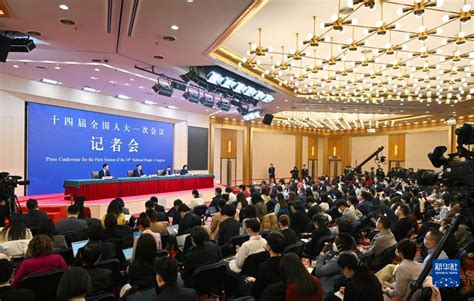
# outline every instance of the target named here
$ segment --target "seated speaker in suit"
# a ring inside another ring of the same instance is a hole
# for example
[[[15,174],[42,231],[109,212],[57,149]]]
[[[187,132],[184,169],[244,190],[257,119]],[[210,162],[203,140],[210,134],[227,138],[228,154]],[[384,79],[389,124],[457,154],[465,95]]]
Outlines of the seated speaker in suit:
[[[183,165],[183,166],[180,172],[180,175],[185,175],[189,173],[188,168],[188,166],[187,165]]]
[[[137,169],[133,170],[133,175],[131,176],[136,177],[140,177],[145,175],[142,169],[142,165],[141,164],[137,164],[136,168]]]
[[[170,166],[167,166],[165,170],[163,170],[161,174],[162,176],[169,175],[173,175],[173,171]]]
[[[102,170],[99,171],[99,173],[98,177],[101,178],[106,177],[110,177],[111,175],[110,171],[109,170],[109,165],[107,164],[103,164],[103,166]]]

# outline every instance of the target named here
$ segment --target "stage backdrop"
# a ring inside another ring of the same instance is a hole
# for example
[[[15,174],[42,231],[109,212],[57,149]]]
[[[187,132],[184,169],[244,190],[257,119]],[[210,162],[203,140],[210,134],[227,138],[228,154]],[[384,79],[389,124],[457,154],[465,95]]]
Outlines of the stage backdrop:
[[[142,164],[145,174],[153,174],[169,165],[173,168],[173,124],[74,109],[33,103],[27,103],[27,177],[31,182],[26,193],[31,195],[63,192],[63,180],[68,179],[86,179],[91,177],[91,172],[101,170],[104,163],[108,163],[111,174],[115,177],[127,177],[127,170],[133,170],[138,163]]]

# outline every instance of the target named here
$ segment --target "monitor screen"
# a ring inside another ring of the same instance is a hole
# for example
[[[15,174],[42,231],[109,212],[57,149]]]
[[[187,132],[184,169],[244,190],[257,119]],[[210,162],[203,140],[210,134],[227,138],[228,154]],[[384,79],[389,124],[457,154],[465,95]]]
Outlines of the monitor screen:
[[[71,245],[74,257],[76,257],[78,250],[85,246],[88,242],[88,240],[82,240],[84,241],[79,241],[71,243]]]

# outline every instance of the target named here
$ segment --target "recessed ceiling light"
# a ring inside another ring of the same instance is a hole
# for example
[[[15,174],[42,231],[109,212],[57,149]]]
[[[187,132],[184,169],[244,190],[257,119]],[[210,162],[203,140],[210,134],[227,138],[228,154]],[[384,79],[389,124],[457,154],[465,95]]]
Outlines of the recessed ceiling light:
[[[19,68],[19,65],[14,65],[11,67],[15,68]]]
[[[67,19],[61,19],[60,22],[66,25],[75,25],[75,22],[71,20]]]
[[[132,78],[128,79],[133,82],[135,80]]]
[[[35,36],[41,36],[42,34],[40,32],[36,31],[28,31],[26,32],[28,35]]]
[[[167,108],[170,109],[178,109],[178,107],[170,105],[168,105]]]
[[[58,66],[55,66],[54,69],[59,70],[62,68]]]
[[[99,68],[95,68],[94,71],[99,72],[101,70]]]
[[[137,88],[142,89],[144,88],[144,86],[140,86]]]
[[[89,87],[86,86],[81,89],[88,92],[96,93],[101,91],[98,90],[90,87]]]
[[[279,109],[279,106],[277,106],[276,109]]]
[[[58,81],[45,78],[42,78],[41,81],[42,82],[46,83],[51,84],[57,85],[60,84]]]
[[[90,78],[90,79],[95,80],[99,79],[98,78],[98,77],[93,76],[91,77]]]
[[[156,102],[148,100],[144,100],[143,103],[147,105],[153,105],[158,104]]]
[[[286,99],[283,101],[288,102],[288,100]]]
[[[60,4],[59,7],[60,9],[65,10],[69,10],[69,7],[65,4]]]
[[[112,84],[117,84],[117,82],[112,80],[110,80],[109,83]]]
[[[195,1],[193,0],[187,0],[187,3],[193,3]]]
[[[165,36],[164,35],[163,40],[172,42],[176,40],[176,37],[172,36]]]
[[[179,30],[179,26],[177,25],[171,25],[170,27],[171,29],[176,31]]]
[[[125,100],[129,100],[133,98],[125,95],[119,94],[115,96],[117,97],[115,98],[117,98]]]
[[[128,83],[123,84],[126,86],[130,86],[130,84]]]
[[[159,55],[154,55],[153,57],[156,59],[160,59],[160,60],[165,58],[163,57],[165,56]]]

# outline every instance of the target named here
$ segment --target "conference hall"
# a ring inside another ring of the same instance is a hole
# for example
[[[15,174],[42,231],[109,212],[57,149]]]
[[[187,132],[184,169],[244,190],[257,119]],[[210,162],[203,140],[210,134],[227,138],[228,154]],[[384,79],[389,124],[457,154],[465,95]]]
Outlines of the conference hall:
[[[60,301],[166,300],[316,301],[427,301],[474,300],[474,73],[474,0],[0,0],[0,300],[5,301],[29,300]]]

